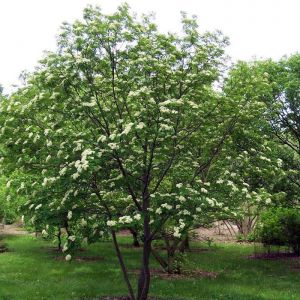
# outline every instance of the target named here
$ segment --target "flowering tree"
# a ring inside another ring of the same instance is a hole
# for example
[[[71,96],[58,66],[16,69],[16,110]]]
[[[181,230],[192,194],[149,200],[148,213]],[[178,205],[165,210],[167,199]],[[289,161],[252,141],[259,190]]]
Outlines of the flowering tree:
[[[299,54],[283,58],[277,62],[271,60],[259,61],[248,63],[240,63],[232,72],[231,81],[236,87],[234,94],[254,99],[260,99],[261,109],[255,114],[256,140],[255,144],[270,143],[271,150],[267,156],[271,156],[283,159],[281,164],[285,174],[274,188],[274,191],[283,191],[286,193],[285,204],[290,205],[297,204],[299,196],[299,129],[298,110],[299,112],[299,67],[300,63]],[[259,139],[264,139],[260,143]],[[231,92],[234,89],[230,88]]]
[[[210,181],[215,182],[213,194],[218,198],[222,198],[225,209],[220,213],[219,218],[223,220],[229,220],[236,224],[240,233],[246,238],[253,229],[260,214],[268,206],[276,204],[277,200],[285,196],[285,194],[274,188],[285,175],[282,168],[282,164],[280,147],[277,142],[272,136],[272,129],[269,121],[270,113],[269,107],[266,105],[265,100],[269,95],[272,89],[268,76],[258,68],[255,63],[251,64],[240,62],[231,69],[225,83],[224,91],[228,97],[234,98],[238,97],[244,99],[243,105],[248,106],[248,113],[239,116],[240,120],[236,125],[233,134],[227,139],[226,144],[223,148],[223,152],[216,164],[212,168],[208,177]]]
[[[267,74],[270,90],[268,97],[265,97],[265,102],[269,108],[269,119],[272,129],[272,133],[280,144],[284,146],[280,147],[284,162],[283,164],[287,175],[285,179],[278,188],[283,189],[288,195],[287,205],[299,204],[299,196],[300,180],[299,176],[300,132],[299,114],[300,100],[299,94],[300,80],[299,74],[300,64],[300,54],[294,54],[289,57],[285,57],[276,62],[269,60],[255,63],[255,68],[262,73]]]
[[[5,119],[2,125],[1,138],[4,144],[3,163],[7,169],[19,168],[28,178],[20,184],[19,191],[28,197],[25,208],[32,221],[45,226],[44,235],[50,234],[50,228],[65,226],[68,232],[68,241],[63,250],[67,253],[66,260],[71,259],[70,250],[73,244],[85,240],[95,241],[110,232],[131,299],[146,300],[149,291],[150,277],[149,262],[152,240],[167,231],[176,245],[194,222],[198,222],[205,212],[214,210],[218,203],[207,198],[209,183],[205,182],[205,174],[219,154],[226,139],[231,133],[240,116],[247,113],[239,99],[225,96],[215,90],[214,85],[220,77],[224,62],[223,49],[228,41],[219,33],[198,33],[196,19],[189,19],[183,14],[183,31],[181,35],[159,33],[150,17],[145,16],[139,21],[129,13],[127,5],[122,5],[114,15],[103,15],[99,9],[87,8],[84,12],[84,21],[64,25],[58,41],[58,53],[49,53],[42,61],[36,72],[29,77],[27,85],[1,104],[1,112]],[[133,290],[116,236],[116,230],[129,227],[138,228],[143,243],[141,267],[136,295]]]

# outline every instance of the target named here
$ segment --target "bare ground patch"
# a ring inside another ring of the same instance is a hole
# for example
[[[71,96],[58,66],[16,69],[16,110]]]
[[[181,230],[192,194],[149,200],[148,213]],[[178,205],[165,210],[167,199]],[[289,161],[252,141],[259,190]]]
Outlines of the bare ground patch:
[[[10,225],[3,225],[0,230],[0,235],[25,235],[30,234],[19,224],[12,224]]]
[[[254,254],[247,257],[250,259],[255,259],[272,260],[295,260],[300,259],[300,255],[297,255],[293,253],[260,253],[258,254]]]
[[[199,269],[197,269],[186,271],[181,272],[183,273],[177,274],[170,274],[161,269],[151,268],[153,269],[150,269],[151,276],[156,277],[167,280],[185,279],[190,278],[209,278],[214,279],[220,274],[216,272],[207,271]],[[135,270],[130,270],[130,274],[131,273],[138,275],[140,271],[139,269],[133,269]]]
[[[117,297],[113,296],[107,296],[109,297],[104,297],[97,299],[100,300],[130,300],[130,297],[126,296],[121,296]],[[162,300],[165,298],[156,298],[150,297],[147,299],[152,300]],[[83,300],[89,300],[87,299],[80,299]],[[94,300],[96,300],[95,298]]]
[[[39,248],[46,252],[51,253],[62,253],[62,250],[60,249],[57,248],[59,247],[51,246],[43,246]],[[86,249],[82,248],[78,249],[76,249],[76,252],[81,252],[79,253],[86,252]]]

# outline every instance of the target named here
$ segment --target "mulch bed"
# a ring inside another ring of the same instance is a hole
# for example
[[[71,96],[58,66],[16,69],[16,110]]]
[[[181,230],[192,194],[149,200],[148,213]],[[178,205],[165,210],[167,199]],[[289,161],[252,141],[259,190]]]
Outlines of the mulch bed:
[[[187,250],[186,251],[186,252],[191,253],[197,253],[208,252],[215,251],[215,249],[211,248],[200,248],[194,247],[196,248],[191,248]]]
[[[54,247],[43,246],[41,247],[40,248],[40,249],[45,250],[48,252],[56,252],[61,253],[62,251],[63,250],[59,250],[58,247],[52,246]],[[87,249],[79,248],[81,249],[76,249],[76,252],[85,252],[86,250]]]
[[[108,296],[100,298],[98,300],[129,300],[131,299],[127,296]],[[148,300],[173,300],[172,298],[168,297],[158,297],[160,298],[154,297],[148,297]],[[82,300],[95,300],[97,299],[88,299],[82,298],[84,299],[79,299]],[[179,298],[182,299],[184,298]]]
[[[125,296],[123,297],[108,297],[100,298],[100,300],[130,300],[130,298]]]
[[[216,250],[213,248],[207,248],[197,247],[193,247],[189,249],[185,249],[185,252],[188,253],[198,253],[214,251]],[[153,248],[156,250],[166,250],[168,249],[164,246],[154,246]]]
[[[98,300],[129,300],[131,299],[127,296],[115,297],[110,297],[112,296],[108,297],[101,298]],[[163,300],[162,298],[158,298],[148,297],[149,300]]]
[[[150,269],[151,276],[156,277],[163,279],[170,280],[178,279],[197,278],[208,278],[215,279],[219,274],[220,273],[207,271],[196,269],[188,271],[184,271],[180,274],[170,274],[161,269],[157,269],[153,268],[154,269]],[[138,275],[140,272],[139,268],[134,270],[130,270],[129,272]]]
[[[185,252],[188,253],[198,253],[214,251],[216,250],[212,248],[206,248],[196,247],[192,247],[194,248],[186,249]],[[122,248],[135,250],[139,251],[142,250],[142,244],[140,247],[136,247],[131,244],[121,244],[120,247]],[[164,251],[166,250],[166,247],[164,246],[155,246],[153,247],[155,250]]]
[[[291,268],[291,269],[296,271],[300,271],[300,265],[293,265]]]
[[[102,256],[76,256],[78,257],[73,257],[72,259],[73,261],[82,262],[93,262],[100,261],[104,259]],[[65,256],[57,256],[53,258],[56,260],[65,260]]]
[[[8,251],[8,250],[5,246],[1,245],[0,246],[0,253],[3,253]]]
[[[248,256],[248,258],[252,259],[256,259],[273,260],[287,260],[300,259],[300,256],[293,253],[282,253],[278,252],[280,253],[264,253],[256,254]]]

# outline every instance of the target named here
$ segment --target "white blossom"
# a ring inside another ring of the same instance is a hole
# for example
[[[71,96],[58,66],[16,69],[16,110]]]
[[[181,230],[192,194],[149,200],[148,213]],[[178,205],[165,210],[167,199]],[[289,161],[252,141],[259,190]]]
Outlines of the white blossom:
[[[181,202],[185,202],[186,200],[187,199],[183,196],[181,194],[178,198],[179,201]]]
[[[81,226],[83,226],[83,227],[87,225],[87,221],[83,218],[81,220],[81,224],[80,222]]]
[[[126,124],[126,125],[122,133],[123,134],[127,135],[131,130],[131,129],[134,124],[133,123],[130,123]]]
[[[66,171],[67,171],[67,167],[63,167],[59,172],[60,177],[61,176],[65,175]]]
[[[161,208],[160,207],[156,209],[155,213],[160,215],[162,212]]]
[[[73,257],[69,254],[67,255],[66,255],[65,259],[66,261],[70,261],[72,258]]]
[[[208,193],[207,189],[203,188],[202,188],[199,190],[203,193]]]
[[[141,215],[140,214],[136,214],[134,217],[134,219],[139,221],[140,219],[141,221]]]
[[[143,129],[145,126],[146,125],[142,122],[141,122],[135,127],[138,129]]]
[[[50,130],[51,129],[45,129],[44,132],[45,136],[47,136],[49,134]]]
[[[132,223],[133,219],[129,216],[123,216],[119,218],[119,223],[122,224],[128,224]]]
[[[72,219],[72,211],[68,211],[68,213],[67,217],[69,220]]]
[[[107,138],[105,137],[107,136],[102,135],[98,138],[97,142],[105,142]]]
[[[35,209],[36,210],[37,210],[42,207],[42,204],[40,204],[36,206]]]
[[[75,180],[81,175],[77,172],[77,173],[72,174],[71,177]]]
[[[44,228],[42,231],[42,236],[46,236],[44,237],[48,236],[48,234],[46,230]]]
[[[74,242],[76,238],[73,234],[72,236],[69,236],[68,239],[72,241],[73,242]]]
[[[108,221],[107,222],[107,226],[112,227],[116,225],[118,223],[116,221],[110,220]]]
[[[267,204],[273,203],[272,202],[271,198],[267,198],[265,201],[266,205]]]
[[[168,209],[166,210],[171,210],[172,208],[172,206],[166,203],[162,204],[161,207]]]
[[[181,237],[181,233],[180,232],[179,233],[180,229],[179,227],[174,227],[174,231],[173,236],[177,238],[180,238]]]
[[[113,150],[115,150],[119,148],[117,144],[115,143],[108,143],[108,146]]]

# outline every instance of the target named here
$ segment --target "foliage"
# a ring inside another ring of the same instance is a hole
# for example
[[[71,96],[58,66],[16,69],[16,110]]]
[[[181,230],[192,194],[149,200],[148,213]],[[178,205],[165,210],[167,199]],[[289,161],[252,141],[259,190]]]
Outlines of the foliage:
[[[287,196],[285,205],[288,206],[299,203],[299,189],[300,185],[299,170],[299,143],[300,133],[299,112],[300,102],[299,93],[300,81],[299,77],[300,61],[300,54],[294,54],[289,57],[285,57],[277,62],[271,60],[261,61],[257,61],[253,63],[246,64],[253,74],[254,78],[264,77],[264,81],[266,84],[264,92],[257,93],[256,97],[260,97],[266,105],[267,109],[265,116],[270,128],[269,135],[277,145],[274,149],[282,160],[282,165],[286,175],[276,185],[274,190],[285,192]]]
[[[245,240],[253,229],[261,212],[268,206],[275,205],[278,199],[285,198],[285,193],[280,189],[274,188],[286,175],[282,168],[282,163],[281,154],[278,150],[279,146],[277,142],[271,137],[271,128],[268,117],[269,113],[269,109],[264,100],[265,95],[268,95],[270,88],[269,84],[265,75],[253,65],[241,62],[232,68],[225,82],[224,91],[228,97],[235,98],[242,98],[244,104],[249,107],[248,114],[239,115],[234,130],[227,140],[218,159],[212,166],[209,171],[208,177],[210,181],[215,183],[213,193],[217,199],[223,198],[224,210],[219,214],[218,218],[222,220],[229,220],[237,225],[240,233]]]
[[[1,221],[2,219],[5,224],[10,224],[16,221],[21,218],[21,216],[19,211],[20,205],[25,202],[23,197],[12,191],[7,185],[7,178],[1,175],[0,180],[0,219]],[[17,171],[10,175],[14,178],[18,178],[19,176],[18,172]]]

